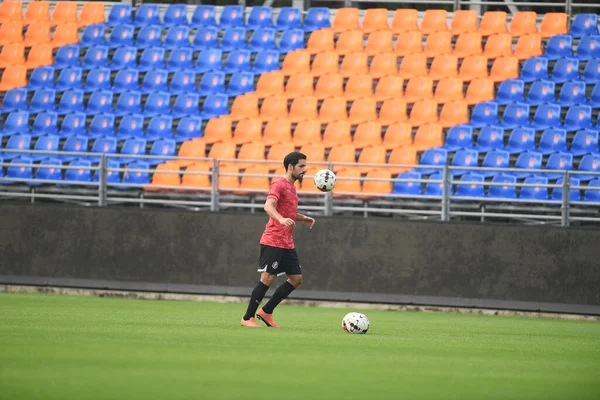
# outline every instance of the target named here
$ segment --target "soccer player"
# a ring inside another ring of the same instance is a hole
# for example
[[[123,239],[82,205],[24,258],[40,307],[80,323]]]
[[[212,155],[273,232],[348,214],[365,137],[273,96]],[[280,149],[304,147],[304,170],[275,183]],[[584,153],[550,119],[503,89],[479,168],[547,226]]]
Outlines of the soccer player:
[[[298,213],[298,198],[294,184],[297,180],[301,182],[306,170],[306,156],[298,152],[292,152],[285,157],[283,163],[286,170],[284,177],[274,182],[271,186],[265,203],[264,210],[270,217],[260,241],[261,248],[259,263],[260,280],[252,292],[246,313],[241,320],[241,325],[247,327],[260,327],[256,320],[255,315],[269,327],[278,327],[272,315],[276,306],[291,294],[302,282],[302,271],[293,241],[292,233],[297,221],[302,222],[311,230],[315,223],[315,219]],[[287,273],[288,280],[280,285],[267,303],[257,312],[258,308],[266,293],[277,277]]]

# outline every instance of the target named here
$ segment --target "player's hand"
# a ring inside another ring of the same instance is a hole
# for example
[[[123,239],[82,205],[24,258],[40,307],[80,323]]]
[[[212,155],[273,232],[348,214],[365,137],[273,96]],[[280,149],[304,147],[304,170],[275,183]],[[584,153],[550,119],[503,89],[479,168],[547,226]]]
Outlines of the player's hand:
[[[315,219],[311,217],[306,216],[304,220],[303,221],[309,229],[312,229],[315,223]]]
[[[291,228],[295,227],[295,222],[293,219],[287,218],[281,218],[278,222],[283,225],[289,228]]]

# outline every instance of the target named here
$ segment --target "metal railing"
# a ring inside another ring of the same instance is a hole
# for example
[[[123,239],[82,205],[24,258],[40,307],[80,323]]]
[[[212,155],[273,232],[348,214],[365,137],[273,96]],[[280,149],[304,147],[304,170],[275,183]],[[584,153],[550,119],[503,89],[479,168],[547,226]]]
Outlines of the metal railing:
[[[570,179],[585,176],[600,178],[600,173],[536,169],[482,168],[443,166],[329,163],[321,162],[317,164],[337,171],[346,168],[371,166],[380,169],[391,168],[405,170],[429,169],[443,173],[441,180],[402,178],[368,177],[350,177],[338,176],[338,181],[357,181],[364,186],[360,191],[343,191],[342,184],[338,183],[338,190],[328,193],[320,193],[314,186],[311,176],[306,176],[299,191],[299,206],[303,211],[323,216],[348,215],[398,217],[411,219],[501,221],[518,221],[522,223],[553,224],[564,226],[600,223],[600,202],[571,199],[571,191],[600,191],[600,187],[573,185]],[[0,162],[0,169],[20,168],[32,176],[25,178],[0,174],[0,200],[27,200],[31,202],[49,200],[95,206],[177,207],[195,211],[236,211],[261,212],[268,192],[269,181],[278,177],[271,172],[251,174],[222,171],[223,167],[239,164],[269,165],[269,172],[281,167],[279,162],[251,160],[119,155],[93,153],[5,150],[6,153],[16,152],[21,156],[42,155],[50,157],[73,156],[82,159],[89,157],[99,158],[99,162],[88,166],[59,165],[19,163],[27,158],[16,158],[17,162]],[[504,174],[517,172],[540,176],[547,174],[562,174],[562,183],[535,184],[461,180],[461,174],[478,171]],[[546,199],[514,197],[468,196],[459,195],[457,190],[460,185],[481,187],[483,192],[495,186],[513,187],[517,190],[536,188],[549,194]],[[207,165],[204,171],[189,171],[184,168],[172,172],[159,170],[152,166],[148,168],[131,168],[118,160],[125,158],[154,165],[172,160]],[[392,190],[396,182],[429,187],[417,194],[405,194]],[[37,179],[39,169],[61,169],[60,179]],[[157,184],[151,174],[176,174],[175,185]],[[385,188],[371,192],[365,191],[364,185],[370,182],[377,182]],[[188,176],[205,176],[203,184],[185,184]],[[69,170],[77,170],[85,179],[64,179]],[[247,178],[263,178],[261,186],[243,184]],[[557,189],[563,190],[560,199],[554,199],[551,193]],[[140,174],[145,180],[128,179],[133,174]],[[226,178],[234,178],[228,184]]]

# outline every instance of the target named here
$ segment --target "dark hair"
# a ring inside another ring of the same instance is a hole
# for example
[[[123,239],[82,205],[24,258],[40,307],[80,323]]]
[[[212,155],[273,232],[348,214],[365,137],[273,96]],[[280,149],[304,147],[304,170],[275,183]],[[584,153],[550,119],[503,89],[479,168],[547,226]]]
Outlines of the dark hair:
[[[291,152],[284,158],[283,163],[284,166],[287,172],[287,170],[289,165],[295,166],[298,164],[299,160],[303,159],[305,160],[307,159],[306,155],[303,154],[299,152]]]

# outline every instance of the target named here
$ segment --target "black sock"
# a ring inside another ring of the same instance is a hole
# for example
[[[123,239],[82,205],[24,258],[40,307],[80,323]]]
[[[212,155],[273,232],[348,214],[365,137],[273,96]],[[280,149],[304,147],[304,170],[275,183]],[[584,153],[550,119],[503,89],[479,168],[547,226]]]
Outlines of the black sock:
[[[276,306],[282,301],[289,296],[289,295],[295,288],[293,285],[286,281],[286,282],[279,286],[276,290],[274,294],[267,303],[262,309],[267,313],[272,314]]]
[[[246,321],[255,316],[257,309],[264,297],[269,288],[270,287],[259,281],[253,290],[251,296],[246,313],[243,317]]]

